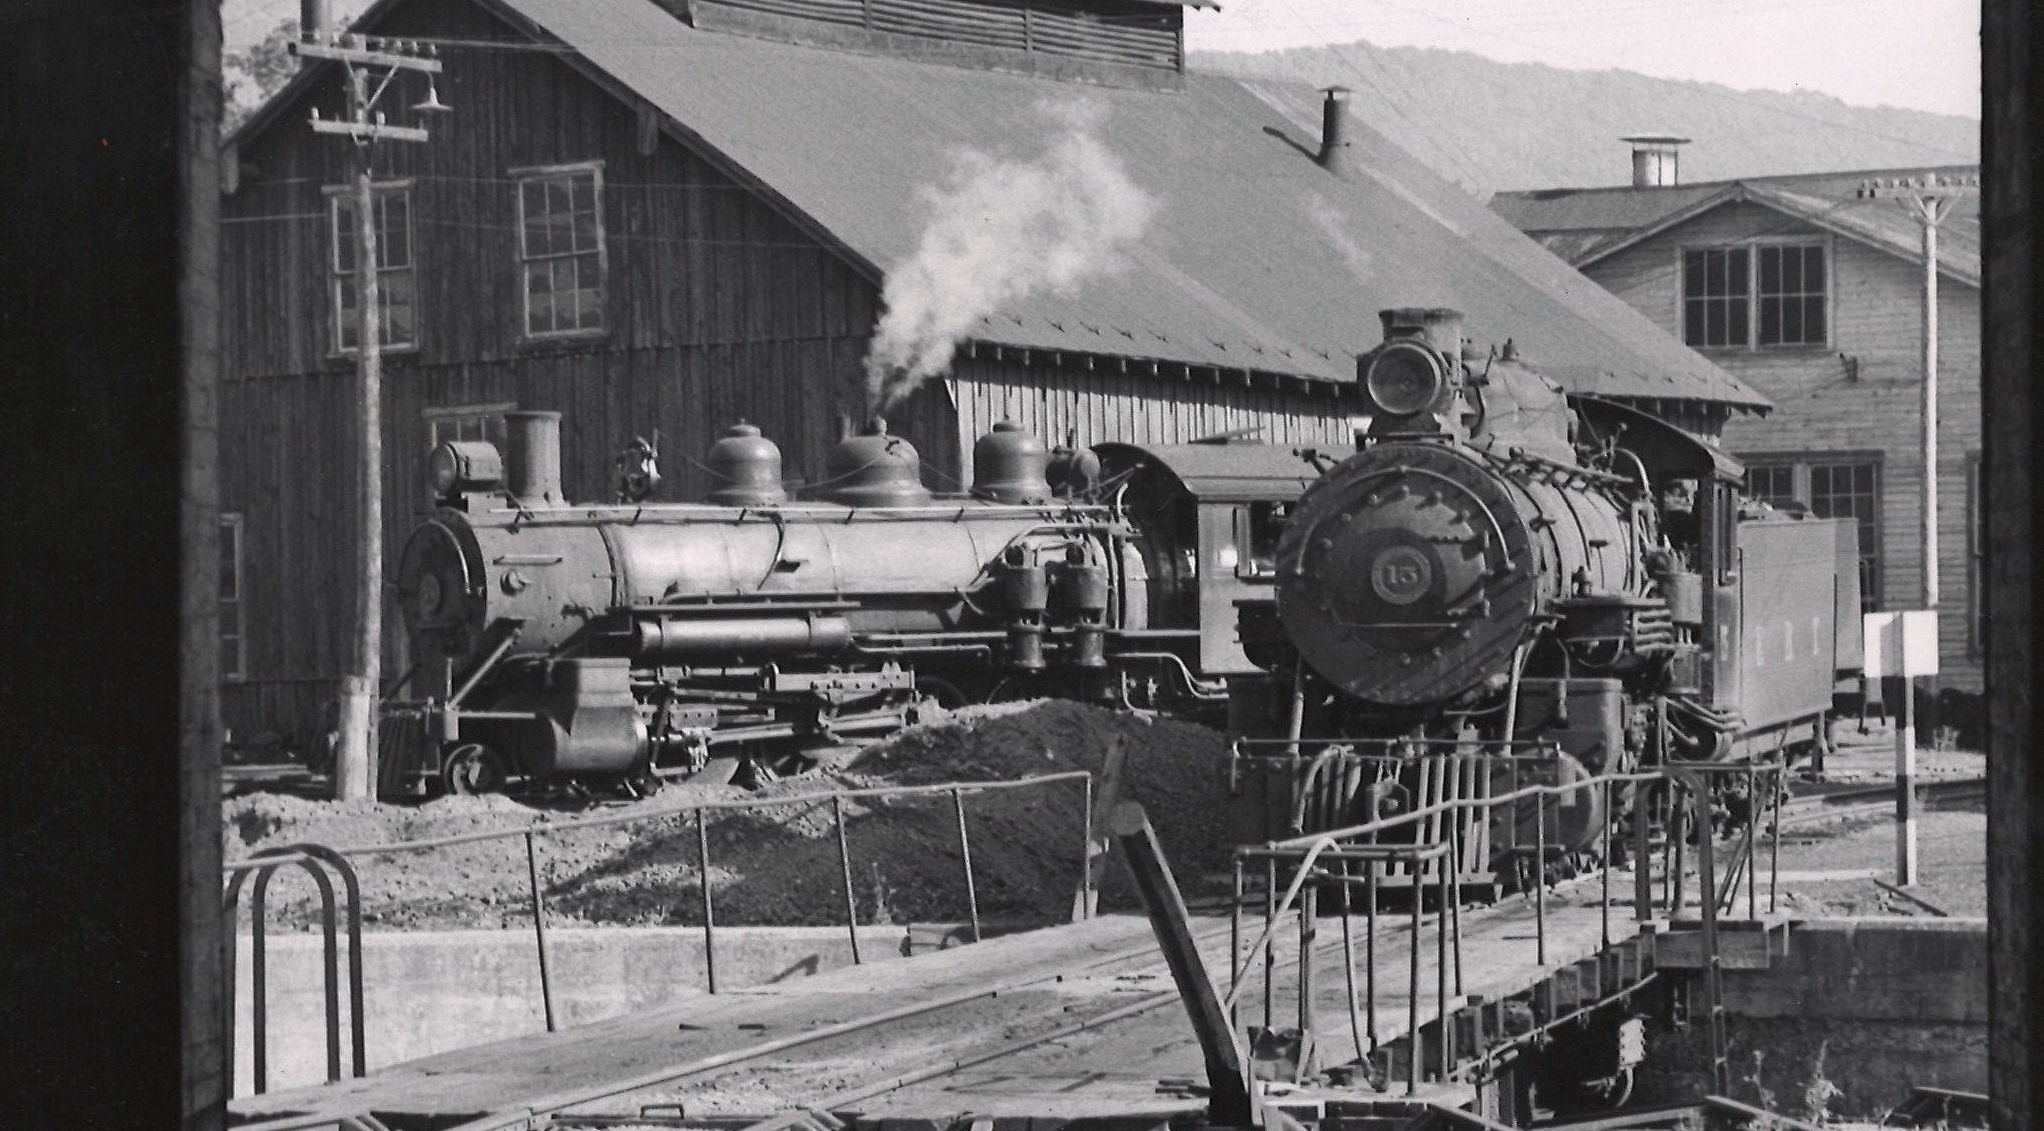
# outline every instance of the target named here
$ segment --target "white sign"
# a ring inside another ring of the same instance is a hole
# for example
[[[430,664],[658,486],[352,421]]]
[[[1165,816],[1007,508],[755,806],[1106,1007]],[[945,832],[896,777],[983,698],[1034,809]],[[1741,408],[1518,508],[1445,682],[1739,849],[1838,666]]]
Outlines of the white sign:
[[[1896,612],[1876,612],[1863,614],[1864,670],[1868,680],[1893,676],[1910,677],[1934,675],[1938,673],[1938,634],[1936,611],[1913,610]]]

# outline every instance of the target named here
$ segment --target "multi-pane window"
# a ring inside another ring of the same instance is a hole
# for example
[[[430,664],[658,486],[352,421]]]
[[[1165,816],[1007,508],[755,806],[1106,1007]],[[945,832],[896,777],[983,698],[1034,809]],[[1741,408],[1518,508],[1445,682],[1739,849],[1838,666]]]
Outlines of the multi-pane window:
[[[1685,249],[1683,270],[1684,336],[1686,344],[1703,347],[1746,346],[1749,332],[1750,256],[1747,248],[1718,249]]]
[[[220,518],[218,594],[219,666],[222,679],[242,679],[246,672],[243,602],[242,516],[237,513],[223,513]]]
[[[1797,502],[1795,490],[1795,467],[1791,464],[1753,466],[1747,470],[1746,484],[1748,496],[1775,505]]]
[[[417,298],[409,187],[399,185],[375,186],[372,196],[376,222],[380,326],[379,340],[386,349],[417,346]],[[361,336],[356,208],[352,189],[329,189],[332,244],[330,263],[330,308],[333,328],[332,345],[335,353],[352,352],[359,348]]]
[[[604,327],[603,301],[605,261],[599,168],[592,166],[527,171],[518,176],[520,252],[525,336],[534,337],[601,331]]]
[[[1824,247],[1813,245],[1763,245],[1757,249],[1757,343],[1762,346],[1789,345],[1820,345],[1826,342],[1826,277]]]
[[[1756,457],[1748,461],[1747,494],[1777,504],[1800,503],[1819,518],[1851,518],[1857,520],[1862,607],[1870,610],[1880,607],[1880,463],[1875,457],[1814,455],[1806,457]]]
[[[429,449],[447,441],[489,441],[502,449],[506,442],[505,413],[515,409],[515,403],[453,406],[427,409],[423,415],[426,423]]]
[[[1821,346],[1828,341],[1828,274],[1823,243],[1782,243],[1736,247],[1683,249],[1682,257],[1683,341],[1696,348],[1727,348]]]

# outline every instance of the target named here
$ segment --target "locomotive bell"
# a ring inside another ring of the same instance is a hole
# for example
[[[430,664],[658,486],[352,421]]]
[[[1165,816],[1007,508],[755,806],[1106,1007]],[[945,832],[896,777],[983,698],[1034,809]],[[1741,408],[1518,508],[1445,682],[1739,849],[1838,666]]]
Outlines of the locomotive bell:
[[[974,496],[1002,503],[1032,503],[1048,499],[1052,493],[1046,474],[1050,456],[1041,441],[1011,420],[1002,420],[976,441],[973,456],[974,478],[971,492]]]
[[[762,506],[786,502],[787,494],[782,482],[782,454],[777,445],[763,436],[759,428],[741,420],[730,427],[706,454],[706,464],[715,485],[705,496],[708,503],[729,506]]]
[[[860,434],[847,437],[831,449],[826,460],[825,489],[818,494],[827,501],[857,507],[911,506],[930,502],[931,494],[921,481],[919,453],[906,439],[887,434],[885,421],[876,417]]]

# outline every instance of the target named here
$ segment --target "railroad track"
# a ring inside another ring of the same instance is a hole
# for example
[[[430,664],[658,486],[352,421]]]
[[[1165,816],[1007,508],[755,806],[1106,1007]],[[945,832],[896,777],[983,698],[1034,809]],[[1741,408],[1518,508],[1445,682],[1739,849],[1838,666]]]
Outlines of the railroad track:
[[[1780,824],[1783,828],[1893,813],[1896,793],[1894,783],[1889,783],[1793,797],[1782,805]],[[1920,780],[1917,786],[1918,801],[1930,808],[1968,803],[1985,799],[1985,777],[1972,777]]]
[[[762,1080],[815,1080],[840,1069],[831,1062],[842,1053],[861,1053],[881,1063],[915,1063],[921,1066],[909,1072],[856,1078],[795,1090],[770,1106],[782,1111],[840,1109],[1164,1008],[1183,1007],[1156,946],[1145,943],[1060,972],[982,987],[948,997],[837,1023],[713,1055],[589,1092],[550,1097],[456,1127],[451,1131],[509,1131],[609,1127],[705,1126],[724,1118],[717,1109],[737,1107],[717,1101],[719,1080],[756,1085]],[[1225,925],[1194,932],[1194,937],[1219,981],[1227,977],[1229,927]],[[1123,993],[1076,995],[1059,1004],[1058,983],[1105,978],[1127,979],[1129,988]],[[888,1045],[933,1045],[937,1052],[919,1056],[874,1052]],[[1342,952],[1339,939],[1315,947],[1315,960],[1327,961]],[[1274,972],[1296,971],[1297,953],[1278,959]],[[954,1024],[959,1040],[940,1040],[929,1034]],[[1386,933],[1410,929],[1402,921]],[[1118,1005],[1102,997],[1126,998]],[[676,1086],[694,1083],[685,1093]]]

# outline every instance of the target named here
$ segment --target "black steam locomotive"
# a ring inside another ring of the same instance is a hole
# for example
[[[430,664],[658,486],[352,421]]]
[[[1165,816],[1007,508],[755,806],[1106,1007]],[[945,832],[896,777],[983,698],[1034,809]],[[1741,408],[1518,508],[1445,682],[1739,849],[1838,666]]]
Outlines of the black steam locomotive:
[[[1276,547],[1274,590],[1241,604],[1241,638],[1262,673],[1234,680],[1233,727],[1246,736],[1235,763],[1243,841],[1349,826],[1397,811],[1657,763],[1751,759],[1821,748],[1839,679],[1859,667],[1857,533],[1851,522],[1779,516],[1738,498],[1742,468],[1716,448],[1652,416],[1588,396],[1571,397],[1505,350],[1496,357],[1466,349],[1454,310],[1385,310],[1385,341],[1358,361],[1371,418],[1359,451],[1328,466],[1299,500]],[[1546,812],[1548,844],[1580,847],[1604,822],[1602,792],[1585,788]],[[1469,817],[1460,867],[1479,877],[1522,832],[1502,810],[1496,819]]]
[[[384,793],[494,790],[514,778],[652,789],[662,777],[707,774],[751,780],[796,771],[912,721],[921,704],[1046,695],[1221,716],[1227,676],[1255,672],[1233,637],[1232,600],[1267,582],[1256,571],[1275,551],[1274,512],[1309,483],[1313,469],[1288,450],[1258,444],[1118,445],[1053,454],[1013,424],[1000,424],[976,443],[971,491],[947,498],[923,486],[916,449],[880,423],[834,447],[811,498],[791,500],[783,486],[779,448],[749,425],[734,426],[705,456],[716,487],[702,503],[646,502],[657,476],[630,461],[617,505],[571,505],[561,492],[558,413],[508,413],[508,450],[475,440],[443,443],[429,457],[439,508],[408,540],[397,575],[414,663],[413,698],[386,704],[379,775]]]

